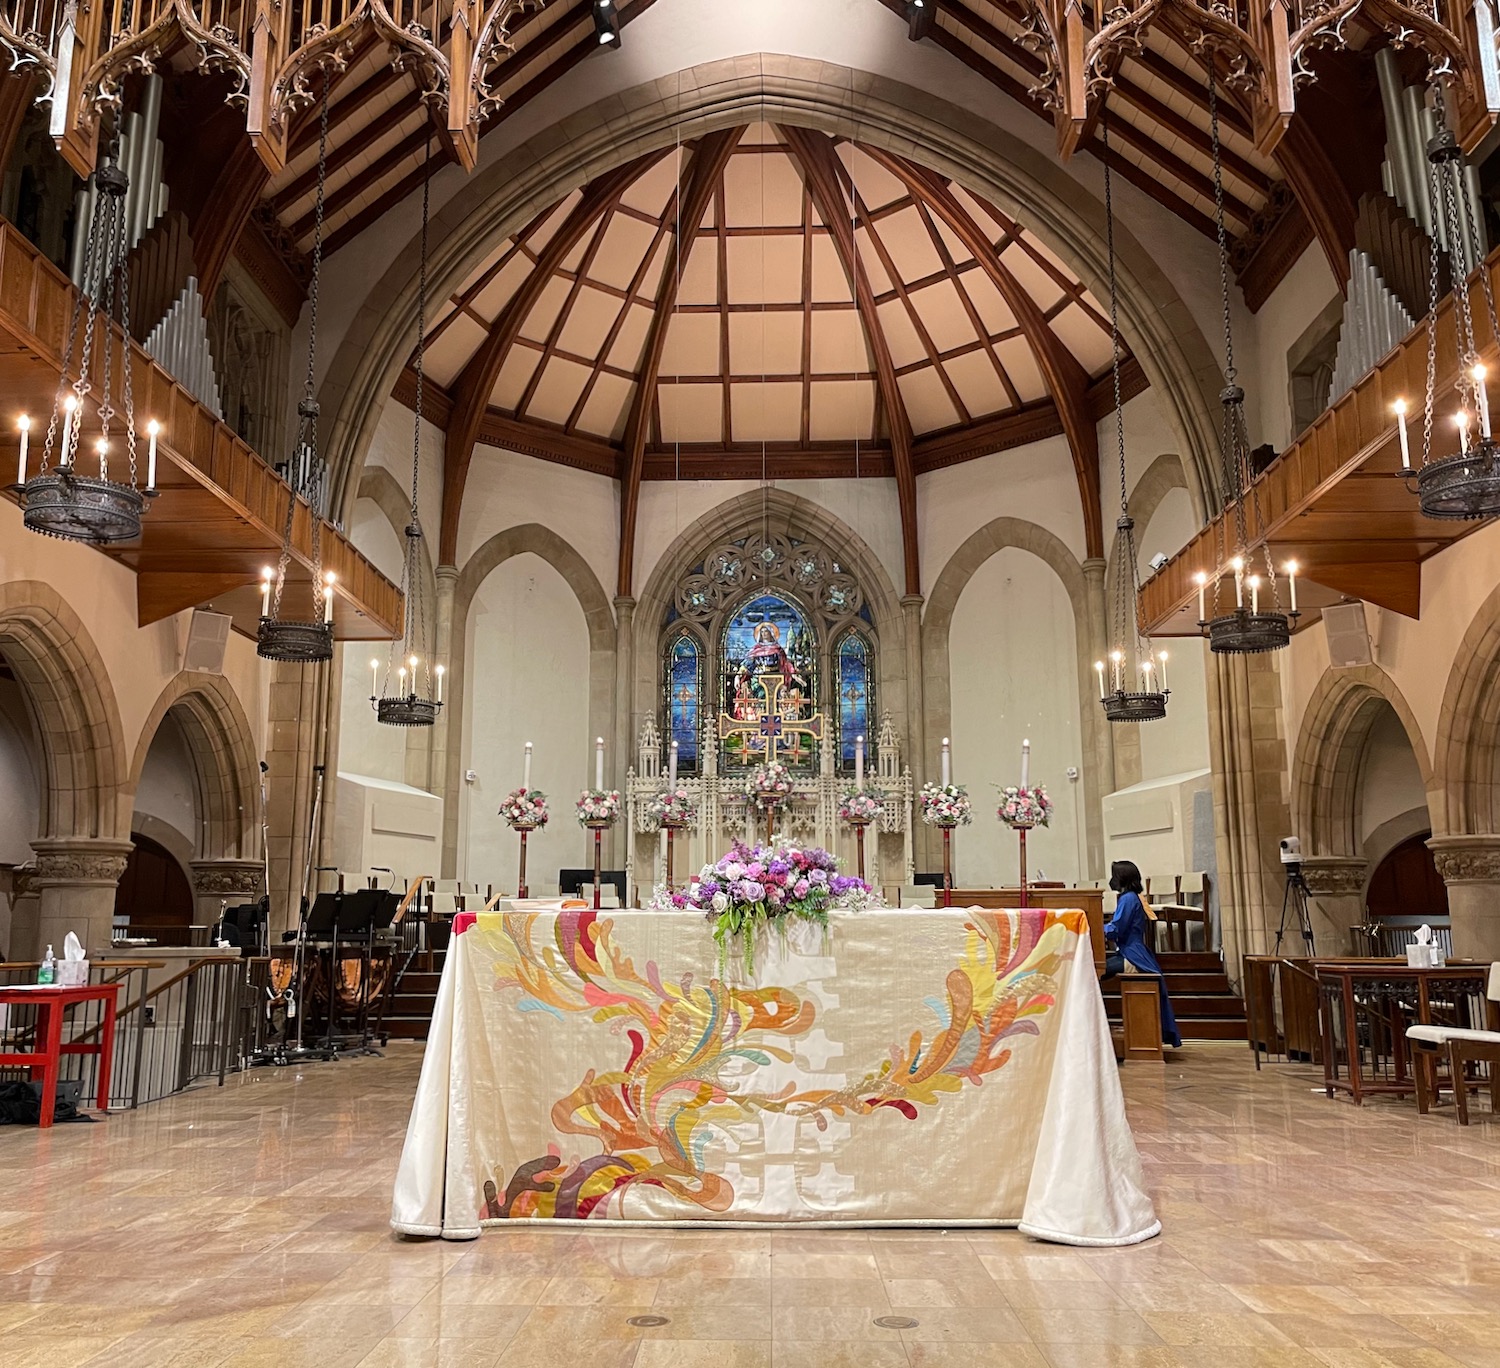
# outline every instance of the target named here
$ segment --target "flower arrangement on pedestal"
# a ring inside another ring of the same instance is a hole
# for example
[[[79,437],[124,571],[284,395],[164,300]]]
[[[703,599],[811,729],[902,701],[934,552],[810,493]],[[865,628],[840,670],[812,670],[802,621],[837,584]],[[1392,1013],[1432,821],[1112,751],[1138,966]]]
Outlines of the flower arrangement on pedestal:
[[[747,774],[745,782],[745,794],[750,801],[764,809],[770,809],[785,803],[792,796],[794,785],[791,773],[787,766],[776,760],[757,766]]]
[[[1012,829],[1026,829],[1049,826],[1053,804],[1042,785],[1029,786],[1009,786],[1000,789],[1001,800],[997,810],[997,818]]]
[[[612,825],[618,817],[621,800],[620,792],[600,789],[589,789],[581,793],[576,803],[576,815],[579,825],[586,828]]]
[[[546,795],[541,790],[529,789],[523,786],[509,793],[502,802],[499,813],[512,828],[529,830],[543,827],[547,824],[549,813]]]
[[[879,817],[883,809],[883,802],[880,794],[875,791],[857,788],[850,788],[843,793],[838,809],[838,817],[843,821],[852,825],[861,826],[870,824]]]
[[[781,842],[751,847],[738,841],[717,863],[704,866],[697,879],[684,892],[672,895],[671,904],[678,909],[701,912],[713,924],[722,973],[726,965],[729,942],[739,937],[746,975],[753,973],[755,932],[759,924],[774,925],[784,932],[791,919],[826,927],[831,909],[861,910],[876,901],[870,886],[861,880],[838,874],[838,860],[826,850]]]
[[[943,828],[951,828],[972,823],[972,806],[965,786],[953,784],[940,785],[928,781],[918,794],[923,824]]]
[[[685,788],[669,788],[651,796],[644,805],[642,815],[646,830],[652,831],[673,827],[680,829],[694,824],[699,816],[697,804]]]

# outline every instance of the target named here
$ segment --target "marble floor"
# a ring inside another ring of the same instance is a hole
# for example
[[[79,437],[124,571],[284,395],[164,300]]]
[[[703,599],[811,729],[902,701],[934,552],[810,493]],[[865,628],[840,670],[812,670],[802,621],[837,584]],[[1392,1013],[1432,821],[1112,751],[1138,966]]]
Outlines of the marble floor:
[[[1188,1047],[1163,1070],[1137,1064],[1124,1069],[1130,1112],[1165,1233],[1143,1247],[1090,1251],[1039,1245],[1010,1232],[495,1232],[472,1244],[396,1241],[387,1230],[389,1191],[420,1058],[418,1046],[392,1047],[387,1057],[254,1074],[90,1126],[0,1130],[0,1365],[276,1366],[497,1365],[531,1368],[812,1368],[921,1366],[1035,1368],[1299,1365],[1341,1368],[1500,1368],[1500,1128],[1479,1103],[1474,1125],[1462,1131],[1447,1112],[1421,1121],[1410,1104],[1328,1102],[1306,1069],[1281,1066],[1256,1075],[1244,1047]],[[875,1324],[888,1315],[916,1322],[904,1330]],[[629,1324],[643,1314],[665,1319],[655,1328]]]

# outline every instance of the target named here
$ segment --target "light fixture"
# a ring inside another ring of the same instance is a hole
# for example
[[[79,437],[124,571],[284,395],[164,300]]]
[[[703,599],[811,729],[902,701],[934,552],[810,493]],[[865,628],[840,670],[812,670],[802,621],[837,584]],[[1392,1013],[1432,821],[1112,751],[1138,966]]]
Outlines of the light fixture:
[[[1500,445],[1493,439],[1484,365],[1477,350],[1472,274],[1479,274],[1489,337],[1500,337],[1500,324],[1486,266],[1478,261],[1477,215],[1471,192],[1471,172],[1455,133],[1447,126],[1445,94],[1436,83],[1431,90],[1431,103],[1436,131],[1428,142],[1429,190],[1435,221],[1430,237],[1429,300],[1421,462],[1416,472],[1416,489],[1421,513],[1435,520],[1474,520],[1500,515]],[[1453,303],[1454,345],[1461,367],[1454,388],[1459,405],[1453,419],[1458,451],[1435,457],[1437,323],[1445,249]],[[1403,475],[1412,471],[1404,399],[1394,404],[1401,444]]]
[[[150,458],[145,489],[139,487],[129,323],[129,262],[126,207],[127,175],[118,164],[118,142],[113,139],[94,178],[96,193],[85,241],[83,275],[73,303],[57,394],[49,418],[38,471],[28,477],[31,425],[29,414],[18,417],[19,455],[17,486],[25,527],[42,535],[96,545],[130,542],[139,538],[147,500],[156,496],[155,471],[158,424],[150,422]],[[92,443],[93,461],[79,462],[83,433],[91,419],[98,420],[99,434]],[[113,354],[118,330],[123,342],[120,393],[114,394],[116,362]],[[110,478],[110,455],[116,455],[119,478]],[[97,337],[102,352],[96,361],[94,350]],[[78,373],[70,379],[76,353]]]
[[[612,0],[597,0],[593,6],[593,18],[597,40],[600,46],[618,46],[620,42],[620,19]]]
[[[1115,557],[1111,630],[1113,676],[1106,682],[1103,662],[1096,663],[1101,701],[1108,722],[1143,722],[1165,718],[1168,698],[1165,653],[1157,661],[1149,635],[1141,630],[1139,618],[1139,581],[1135,526],[1128,507],[1127,467],[1121,377],[1121,345],[1118,322],[1118,301],[1109,143],[1109,112],[1106,104],[1101,117],[1103,152],[1113,397],[1120,498]]]
[[[417,310],[414,417],[410,509],[401,585],[405,606],[405,630],[401,643],[391,643],[382,680],[379,660],[372,661],[372,704],[378,722],[391,726],[420,727],[433,726],[442,707],[443,667],[431,665],[421,581],[423,536],[419,514],[419,490],[425,380],[425,344],[431,163],[431,135],[429,127],[425,150]],[[399,644],[402,661],[396,671],[395,690],[391,690],[391,667]]]
[[[1295,614],[1280,610],[1280,585],[1265,537],[1244,409],[1245,390],[1238,384],[1234,358],[1216,73],[1213,62],[1208,63],[1208,87],[1215,210],[1224,339],[1224,386],[1219,397],[1224,410],[1221,444],[1225,499],[1233,505],[1233,555],[1229,562],[1235,597],[1233,608],[1220,608],[1225,576],[1214,572],[1212,616],[1207,613],[1207,575],[1199,581],[1200,628],[1207,631],[1211,650],[1218,654],[1254,654],[1287,647]],[[1264,561],[1266,591],[1262,596],[1260,577],[1248,568],[1257,557]]]
[[[273,574],[262,573],[262,612],[257,631],[257,652],[262,658],[279,662],[308,664],[329,661],[333,654],[333,574],[325,574],[322,564],[320,500],[323,468],[318,456],[318,405],[315,398],[315,360],[326,182],[330,74],[325,70],[321,113],[314,237],[309,295],[310,307],[307,371],[303,395],[297,404],[298,426],[292,457],[285,471],[288,484],[286,515],[278,564]],[[305,620],[282,618],[282,607],[292,549],[293,527],[299,497],[310,506],[312,570],[312,614]]]
[[[907,6],[908,34],[910,41],[919,42],[930,35],[936,23],[937,0],[908,0]]]

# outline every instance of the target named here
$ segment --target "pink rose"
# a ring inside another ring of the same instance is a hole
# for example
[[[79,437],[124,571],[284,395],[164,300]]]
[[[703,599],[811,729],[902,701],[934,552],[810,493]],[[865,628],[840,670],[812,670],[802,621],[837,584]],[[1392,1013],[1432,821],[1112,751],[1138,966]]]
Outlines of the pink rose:
[[[800,899],[807,897],[810,887],[809,882],[805,879],[799,879],[795,885],[793,891],[796,897]]]

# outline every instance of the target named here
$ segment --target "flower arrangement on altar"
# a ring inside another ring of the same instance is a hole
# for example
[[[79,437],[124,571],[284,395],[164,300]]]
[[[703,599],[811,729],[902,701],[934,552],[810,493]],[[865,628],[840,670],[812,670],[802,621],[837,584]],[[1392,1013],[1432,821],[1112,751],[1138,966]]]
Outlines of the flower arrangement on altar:
[[[880,816],[883,806],[881,796],[874,791],[857,788],[850,788],[843,793],[838,809],[838,816],[842,821],[855,825],[865,825],[874,821]]]
[[[696,822],[698,815],[697,804],[685,788],[669,788],[651,796],[644,805],[642,816],[647,830],[657,830],[667,827],[686,827]]]
[[[941,785],[928,781],[920,791],[919,798],[922,819],[925,824],[942,828],[949,828],[972,823],[972,806],[965,786],[950,783]]]
[[[787,766],[776,760],[756,766],[746,777],[744,790],[748,799],[762,808],[773,808],[785,802],[792,796],[794,785],[791,773]]]
[[[576,803],[576,815],[579,825],[586,828],[612,825],[618,816],[621,800],[620,792],[600,789],[589,789],[581,793]]]
[[[867,882],[839,874],[837,859],[825,849],[799,846],[785,841],[751,847],[739,841],[713,865],[706,865],[685,891],[671,895],[671,905],[680,910],[697,911],[714,924],[714,938],[719,947],[721,974],[725,966],[730,941],[740,938],[746,974],[753,973],[755,930],[759,924],[775,925],[783,931],[792,919],[826,928],[830,909],[860,910],[878,902]]]
[[[511,827],[518,829],[531,829],[543,827],[547,824],[549,813],[546,796],[543,792],[523,786],[509,793],[502,802],[499,813]]]
[[[1049,826],[1053,804],[1042,785],[1029,786],[1008,786],[1000,789],[1001,800],[997,810],[997,816],[1004,824],[1012,829],[1026,829]]]

